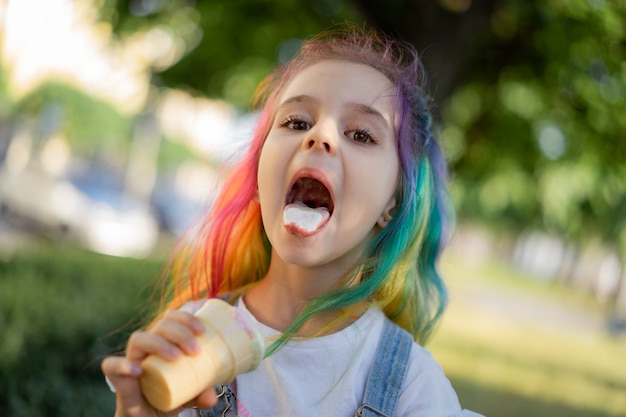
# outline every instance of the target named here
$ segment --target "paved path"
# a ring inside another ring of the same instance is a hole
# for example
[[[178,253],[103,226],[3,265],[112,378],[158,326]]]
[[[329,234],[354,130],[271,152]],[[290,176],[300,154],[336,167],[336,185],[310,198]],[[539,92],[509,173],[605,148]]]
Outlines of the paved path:
[[[606,318],[599,314],[582,310],[581,308],[569,305],[555,298],[551,299],[546,296],[523,293],[506,288],[491,286],[485,283],[473,281],[462,285],[451,286],[450,290],[452,302],[457,302],[485,313],[506,318],[520,324],[536,327],[551,329],[557,329],[561,331],[584,332],[589,334],[600,335],[606,331]]]

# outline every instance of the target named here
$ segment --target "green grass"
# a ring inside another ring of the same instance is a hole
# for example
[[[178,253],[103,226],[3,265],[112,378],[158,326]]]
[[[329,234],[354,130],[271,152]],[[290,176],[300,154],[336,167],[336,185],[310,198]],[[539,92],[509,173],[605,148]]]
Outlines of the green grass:
[[[464,406],[489,416],[582,417],[626,416],[626,343],[624,338],[611,338],[600,329],[577,330],[577,326],[560,326],[547,319],[534,321],[506,313],[506,303],[496,312],[491,308],[483,308],[475,296],[483,288],[488,288],[487,297],[499,296],[514,301],[522,297],[522,301],[541,299],[551,307],[561,308],[574,314],[585,312],[593,317],[601,312],[601,306],[592,304],[588,297],[574,294],[572,290],[543,284],[520,276],[499,265],[472,266],[453,259],[447,259],[443,269],[447,275],[451,296],[451,303],[438,332],[429,347],[452,381]],[[527,315],[534,317],[538,313],[529,311]],[[467,300],[471,294],[474,300]]]
[[[147,286],[159,275],[161,267],[159,261],[139,261],[101,256],[65,247],[43,247],[29,253],[19,253],[8,259],[0,261],[0,326],[2,337],[0,344],[0,415],[18,417],[53,416],[110,416],[114,414],[114,397],[105,384],[100,368],[100,360],[106,355],[122,349],[129,332],[139,323],[130,321],[133,317],[140,317],[152,306],[150,292]]]

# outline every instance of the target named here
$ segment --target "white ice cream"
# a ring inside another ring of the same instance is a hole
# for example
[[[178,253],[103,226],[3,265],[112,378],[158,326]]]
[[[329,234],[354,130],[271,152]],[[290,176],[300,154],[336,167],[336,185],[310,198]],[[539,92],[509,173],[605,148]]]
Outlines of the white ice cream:
[[[301,203],[294,203],[286,206],[284,210],[283,217],[284,225],[294,227],[305,233],[313,233],[324,224],[330,215],[328,209],[324,207],[314,208],[309,207]]]

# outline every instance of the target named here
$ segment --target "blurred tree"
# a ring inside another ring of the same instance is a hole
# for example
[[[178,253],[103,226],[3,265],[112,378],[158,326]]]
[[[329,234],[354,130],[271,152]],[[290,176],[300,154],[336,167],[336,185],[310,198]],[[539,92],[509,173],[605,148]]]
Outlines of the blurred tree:
[[[626,118],[626,38],[624,27],[626,4],[617,2],[573,1],[527,2],[508,1],[499,3],[489,18],[491,35],[481,40],[467,69],[463,85],[457,88],[443,106],[442,138],[451,156],[460,209],[463,214],[497,225],[506,224],[521,228],[530,226],[545,229],[579,242],[596,236],[608,243],[619,247],[624,260],[626,256]]]
[[[489,39],[492,35],[489,20],[495,9],[494,0],[439,0],[435,1],[401,0],[386,1],[374,0],[352,0],[369,24],[378,27],[387,32],[398,36],[413,44],[421,54],[431,84],[434,103],[441,103],[447,99],[457,87],[467,80],[468,71],[474,64],[475,56],[483,53],[481,46],[482,39]]]
[[[117,157],[127,151],[136,109],[142,106],[142,91],[131,84],[141,84],[141,68],[136,67],[126,70],[116,71],[120,65],[123,45],[110,45],[106,26],[98,27],[92,13],[94,6],[86,1],[36,1],[0,0],[0,165],[4,162],[5,153],[17,132],[26,131],[28,136],[35,140],[29,152],[38,152],[39,143],[58,133],[66,139],[76,153],[92,155],[106,146]],[[121,90],[126,95],[121,99],[115,99]],[[32,13],[33,6],[38,6],[38,13]]]
[[[389,1],[371,0],[334,1],[262,0],[218,0],[197,2],[190,0],[100,0],[100,20],[111,24],[113,36],[128,40],[139,34],[152,37],[154,48],[142,52],[152,64],[153,85],[190,89],[194,94],[223,98],[245,109],[257,83],[279,62],[293,54],[302,38],[344,20],[380,27],[413,43],[422,54],[431,82],[434,114],[441,119],[440,134],[454,174],[453,190],[461,217],[475,219],[500,227],[547,229],[576,241],[595,235],[621,248],[622,258],[626,258],[626,140],[626,43],[624,27],[626,4],[601,0],[500,1],[486,0]]]
[[[120,114],[114,106],[102,100],[97,99],[74,87],[58,82],[48,81],[14,105],[17,113],[22,114],[39,115],[35,134],[41,139],[45,139],[58,131],[62,131],[70,141],[72,148],[80,155],[98,157],[98,153],[107,149],[108,156],[126,154],[130,145],[129,140],[132,132],[133,120],[132,116]],[[55,121],[50,122],[48,116],[52,110]]]
[[[269,1],[265,0],[218,0],[206,1],[176,0],[172,1],[154,0],[106,0],[101,12],[102,18],[113,22],[115,32],[121,36],[150,27],[158,27],[175,35],[180,42],[184,53],[178,54],[179,62],[161,71],[155,67],[154,83],[159,85],[189,89],[197,93],[211,97],[223,98],[242,108],[247,108],[254,90],[260,81],[282,60],[288,59],[298,49],[301,39],[331,26],[334,22],[346,20],[360,20],[359,16],[352,4],[341,0],[310,0],[305,2],[298,0]]]

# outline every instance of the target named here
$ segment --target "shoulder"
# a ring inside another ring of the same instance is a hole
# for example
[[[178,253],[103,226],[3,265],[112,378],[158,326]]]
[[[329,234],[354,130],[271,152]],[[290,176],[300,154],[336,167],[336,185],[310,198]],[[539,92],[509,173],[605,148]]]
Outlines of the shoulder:
[[[434,377],[438,380],[443,378],[447,382],[443,369],[433,356],[430,351],[415,342],[413,342],[411,350],[409,367],[407,373],[407,380],[424,375]]]
[[[462,409],[455,391],[442,368],[429,351],[415,342],[411,352],[411,357],[398,406],[401,416],[448,417],[484,417],[474,412]]]
[[[398,406],[401,415],[439,417],[463,416],[457,395],[449,380],[440,365],[433,356],[430,351],[417,343],[413,342],[406,374]]]
[[[391,327],[398,333],[402,333],[401,339],[405,344],[410,346],[405,383],[410,383],[414,385],[419,381],[425,379],[430,385],[431,380],[438,382],[442,385],[450,385],[446,377],[442,368],[432,355],[430,351],[414,341],[413,336],[405,330],[394,324],[383,314],[383,318],[377,317],[378,321],[386,322],[393,325],[385,327],[382,323],[380,327],[379,343],[383,343],[386,339],[390,339],[393,334]],[[400,338],[396,338],[393,343],[396,345]],[[395,336],[400,336],[396,333]]]
[[[405,377],[403,381],[397,408],[397,415],[401,416],[422,417],[480,417],[480,415],[462,409],[455,391],[440,365],[433,356],[430,351],[414,341],[412,336],[402,329],[404,343],[410,346]],[[384,322],[391,322],[381,311],[375,318],[380,330],[378,341],[390,337],[390,333],[385,333]]]

